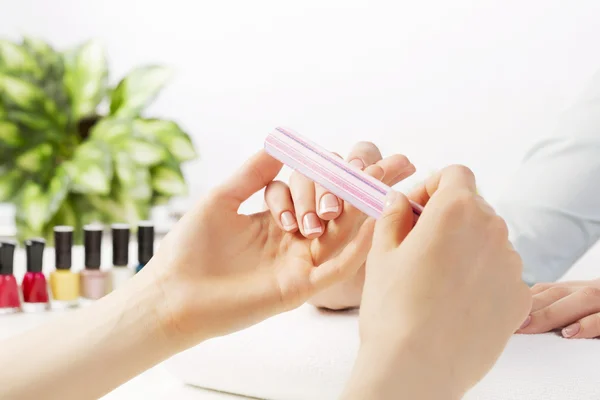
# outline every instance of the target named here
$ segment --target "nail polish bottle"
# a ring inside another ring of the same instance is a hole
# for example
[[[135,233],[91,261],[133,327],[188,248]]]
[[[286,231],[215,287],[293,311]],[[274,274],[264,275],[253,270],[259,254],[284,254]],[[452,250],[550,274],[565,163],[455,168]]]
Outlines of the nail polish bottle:
[[[62,309],[75,307],[78,305],[78,301],[80,290],[80,285],[79,274],[71,271],[72,261],[73,227],[68,226],[56,226],[54,229],[55,255],[55,264],[56,270],[50,274],[50,284],[52,297],[51,306],[54,309]]]
[[[45,242],[43,239],[30,239],[25,242],[26,248],[27,271],[24,276],[22,284],[23,304],[23,311],[28,312],[36,312],[45,311],[48,307],[49,298],[48,293],[48,286],[45,276],[42,271]]]
[[[154,225],[149,221],[144,221],[139,223],[137,235],[138,245],[138,257],[139,263],[136,269],[136,273],[140,271],[150,260],[153,256],[154,250]]]
[[[113,267],[111,271],[112,279],[112,290],[116,290],[120,287],[132,277],[134,273],[133,269],[129,267],[129,253],[130,227],[126,224],[112,224],[112,243]]]
[[[21,304],[18,286],[13,273],[14,251],[17,243],[10,241],[4,241],[0,243],[0,314],[6,314],[18,312],[20,311]]]
[[[101,254],[103,227],[100,225],[86,225],[84,228],[84,244],[85,260],[84,269],[81,273],[81,297],[86,300],[95,300],[99,299],[108,293],[110,288],[110,278],[108,272],[100,269],[101,263]]]

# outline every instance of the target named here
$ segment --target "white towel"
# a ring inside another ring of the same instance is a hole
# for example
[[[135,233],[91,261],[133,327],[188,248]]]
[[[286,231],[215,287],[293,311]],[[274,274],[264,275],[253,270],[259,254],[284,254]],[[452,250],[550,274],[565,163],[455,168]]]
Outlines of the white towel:
[[[211,340],[175,357],[168,362],[169,369],[185,382],[196,386],[265,399],[337,399],[348,380],[359,344],[356,312],[335,313],[319,311],[307,305],[297,310],[275,317],[247,330],[225,337]],[[555,334],[539,335],[517,335],[513,337],[503,355],[489,375],[464,398],[470,400],[505,400],[516,399],[539,400],[600,399],[600,340],[566,340]]]

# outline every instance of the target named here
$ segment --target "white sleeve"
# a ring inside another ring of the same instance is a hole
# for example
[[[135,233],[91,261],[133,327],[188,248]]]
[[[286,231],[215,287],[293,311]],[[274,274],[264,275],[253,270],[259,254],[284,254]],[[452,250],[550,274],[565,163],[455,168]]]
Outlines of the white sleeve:
[[[600,74],[598,74],[588,92],[574,107],[564,114],[554,135],[535,146],[527,155],[521,167],[498,203],[496,208],[499,214],[505,218],[509,227],[511,241],[524,260],[524,279],[528,284],[558,280],[600,237]]]

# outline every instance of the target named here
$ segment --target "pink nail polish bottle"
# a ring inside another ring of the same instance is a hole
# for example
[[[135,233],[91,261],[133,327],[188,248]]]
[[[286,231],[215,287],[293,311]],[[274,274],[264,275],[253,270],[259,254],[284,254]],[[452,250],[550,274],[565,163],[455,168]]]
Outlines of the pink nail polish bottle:
[[[45,242],[43,239],[32,239],[25,242],[26,247],[27,267],[27,271],[23,279],[22,285],[23,303],[23,311],[28,312],[38,312],[47,310],[49,302],[48,286],[45,276],[42,271],[43,263],[43,257]]]
[[[101,263],[101,246],[102,242],[103,226],[99,225],[86,225],[84,228],[84,244],[85,260],[84,269],[81,273],[81,297],[86,300],[95,300],[99,299],[108,293],[110,288],[110,281],[108,272],[100,269]]]

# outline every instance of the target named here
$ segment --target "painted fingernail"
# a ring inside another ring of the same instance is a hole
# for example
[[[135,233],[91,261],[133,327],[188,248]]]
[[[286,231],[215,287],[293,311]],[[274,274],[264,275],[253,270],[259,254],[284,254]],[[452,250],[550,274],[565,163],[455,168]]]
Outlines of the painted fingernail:
[[[318,217],[315,213],[308,213],[303,217],[304,235],[308,235],[322,232],[322,227],[320,221]]]
[[[327,193],[321,198],[320,203],[319,210],[320,214],[335,213],[339,212],[339,203],[337,198],[333,194]]]
[[[529,315],[524,321],[520,327],[519,329],[523,329],[529,325],[532,319],[531,315]]]
[[[400,195],[399,193],[393,190],[390,190],[386,196],[385,204],[384,209],[388,208],[396,202]]]
[[[579,333],[581,327],[580,323],[575,323],[573,324],[568,326],[563,329],[562,332],[563,337],[568,338],[572,337]]]
[[[354,166],[362,170],[364,168],[364,164],[362,160],[358,159],[354,159],[349,162],[349,163]]]
[[[281,214],[281,222],[283,227],[286,231],[290,231],[297,228],[297,224],[296,220],[293,215],[290,211],[286,211]]]

